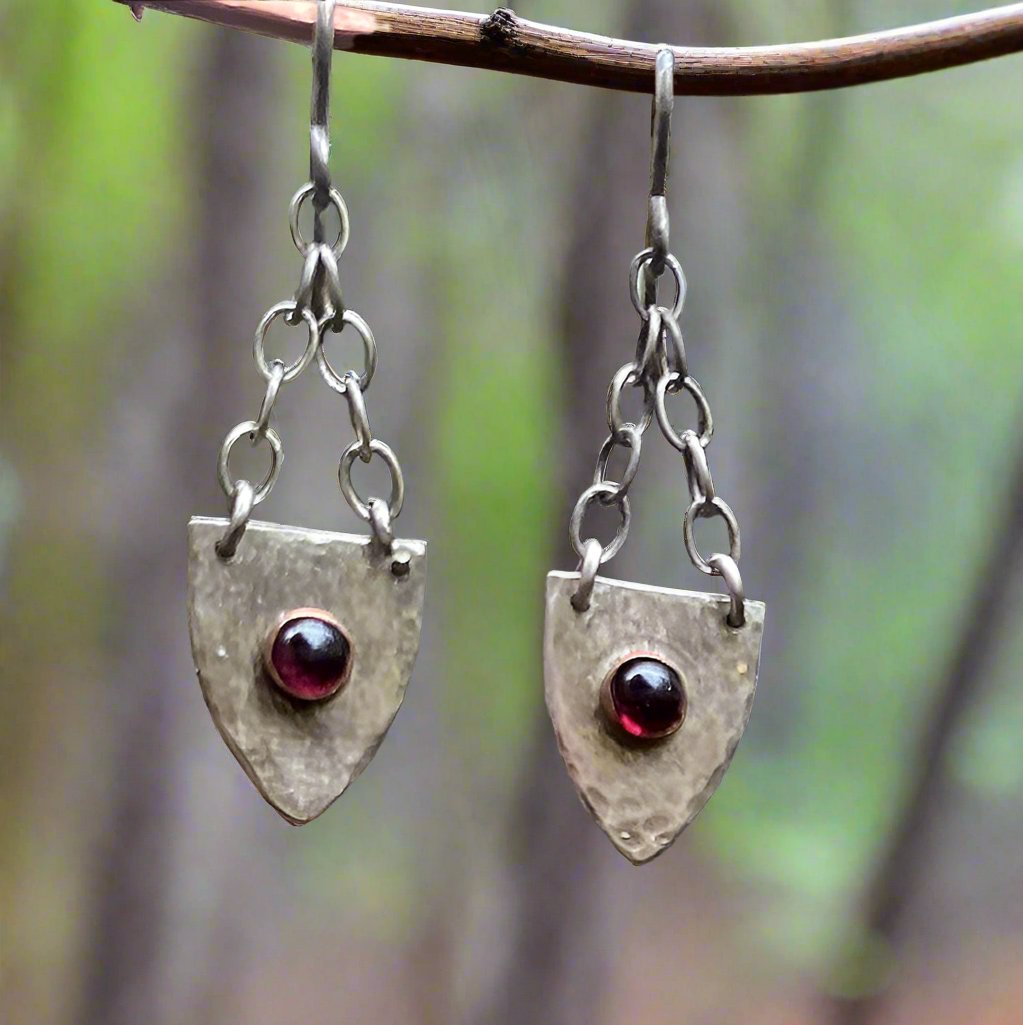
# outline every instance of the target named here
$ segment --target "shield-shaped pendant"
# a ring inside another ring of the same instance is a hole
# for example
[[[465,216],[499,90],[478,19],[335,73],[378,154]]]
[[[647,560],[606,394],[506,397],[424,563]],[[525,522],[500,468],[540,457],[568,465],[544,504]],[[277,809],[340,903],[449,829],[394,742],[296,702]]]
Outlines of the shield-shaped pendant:
[[[763,603],[746,601],[746,625],[736,630],[726,623],[729,601],[724,597],[596,578],[589,609],[577,612],[570,601],[579,585],[580,573],[551,572],[547,579],[544,656],[546,700],[564,762],[583,801],[619,851],[637,865],[662,853],[697,815],[718,786],[746,726],[755,692],[764,617]]]
[[[302,825],[320,815],[365,768],[385,735],[402,702],[419,645],[426,574],[426,546],[423,541],[397,540],[395,547],[410,557],[400,576],[391,571],[393,559],[369,538],[251,521],[233,558],[223,560],[214,549],[229,527],[227,519],[195,517],[189,523],[189,623],[193,653],[204,698],[221,735],[263,797],[289,822]]]

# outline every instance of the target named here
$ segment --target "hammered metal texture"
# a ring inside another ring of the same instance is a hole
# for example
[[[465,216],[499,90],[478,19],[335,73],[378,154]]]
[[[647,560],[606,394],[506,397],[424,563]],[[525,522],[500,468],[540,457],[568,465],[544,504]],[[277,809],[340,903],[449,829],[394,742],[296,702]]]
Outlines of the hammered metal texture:
[[[544,655],[546,700],[563,758],[583,801],[621,853],[637,865],[662,853],[699,812],[715,790],[729,764],[747,722],[755,691],[764,617],[763,603],[746,601],[747,626],[735,631],[724,622],[730,606],[727,597],[660,588],[596,577],[590,608],[578,613],[569,601],[579,584],[579,573],[551,572],[547,579]],[[654,653],[681,671],[688,700],[687,716],[679,731],[661,740],[642,742],[628,739],[609,723],[601,709],[600,688],[608,673],[634,652]]]
[[[264,798],[289,822],[302,825],[322,813],[364,769],[382,740],[402,702],[419,644],[426,573],[426,543],[404,540],[396,544],[412,556],[408,575],[400,578],[390,572],[390,560],[365,537],[250,522],[233,560],[219,559],[214,546],[229,526],[225,519],[195,517],[189,523],[189,624],[194,657],[204,698],[221,735]],[[282,615],[293,609],[312,606],[326,610],[341,623],[353,646],[351,678],[337,695],[322,702],[293,701],[274,686],[262,665],[262,647]]]

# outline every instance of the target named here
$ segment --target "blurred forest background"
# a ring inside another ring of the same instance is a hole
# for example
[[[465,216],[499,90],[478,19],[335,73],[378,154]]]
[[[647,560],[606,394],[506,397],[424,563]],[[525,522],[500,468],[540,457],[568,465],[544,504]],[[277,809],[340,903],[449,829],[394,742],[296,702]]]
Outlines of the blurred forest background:
[[[190,513],[223,514],[214,461],[226,430],[259,408],[250,335],[267,307],[293,293],[301,266],[287,233],[287,202],[307,174],[308,51],[151,12],[141,23],[107,0],[6,0],[0,8],[0,557],[3,575],[0,757],[3,1019],[11,1025],[370,1025],[672,1025],[1023,1022],[1023,610],[1018,584],[1023,512],[1023,140],[1020,128],[1021,58],[823,95],[676,102],[672,193],[673,245],[690,278],[684,325],[691,364],[716,411],[714,472],[741,521],[747,591],[770,606],[758,699],[746,738],[716,799],[670,853],[642,871],[630,868],[589,820],[562,772],[543,706],[540,647],[544,572],[573,566],[566,519],[605,435],[603,397],[614,369],[631,357],[638,325],[627,290],[628,261],[644,242],[650,99],[461,69],[338,54],[335,63],[333,171],[352,211],[353,236],[341,269],[348,302],[374,325],[382,358],[371,400],[374,428],[399,452],[410,485],[400,532],[431,541],[425,640],[403,712],[364,778],[319,822],[291,830],[263,803],[213,729],[193,676],[185,620],[185,524]],[[854,33],[969,11],[966,0],[522,0],[522,16],[654,41],[735,46]],[[286,471],[262,518],[325,528],[359,529],[336,489],[336,460],[350,433],[344,404],[309,373],[281,399]],[[704,590],[681,545],[684,478],[675,452],[651,443],[634,496],[634,533],[611,575]]]

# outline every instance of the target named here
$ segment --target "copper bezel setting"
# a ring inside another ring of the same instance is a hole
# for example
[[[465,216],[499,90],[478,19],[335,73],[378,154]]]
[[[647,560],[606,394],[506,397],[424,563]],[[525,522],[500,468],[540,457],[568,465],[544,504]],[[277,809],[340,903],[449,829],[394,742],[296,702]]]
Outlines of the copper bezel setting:
[[[309,704],[315,704],[332,699],[344,688],[350,679],[355,658],[355,648],[350,636],[336,617],[323,609],[312,607],[302,607],[292,610],[279,617],[274,626],[269,632],[262,648],[262,659],[264,668],[278,690],[293,700]],[[279,634],[289,623],[303,619],[312,619],[321,621],[337,629],[348,645],[349,652],[344,672],[335,685],[329,692],[314,698],[306,698],[295,694],[285,685],[273,663],[272,653],[274,644]]]
[[[617,735],[639,744],[662,740],[678,732],[685,723],[689,708],[689,699],[685,675],[677,665],[662,655],[648,650],[638,650],[630,653],[616,660],[603,679],[599,692],[600,708],[607,723]],[[678,677],[682,691],[683,701],[682,715],[677,723],[665,730],[640,736],[636,735],[625,729],[611,693],[611,685],[615,675],[624,665],[638,659],[647,659],[658,662],[672,670]]]

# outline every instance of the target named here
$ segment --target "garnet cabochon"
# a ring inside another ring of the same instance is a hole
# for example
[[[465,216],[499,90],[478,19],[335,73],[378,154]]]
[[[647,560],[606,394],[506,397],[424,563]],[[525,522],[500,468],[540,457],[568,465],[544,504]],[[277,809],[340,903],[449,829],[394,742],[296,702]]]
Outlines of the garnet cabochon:
[[[275,684],[291,697],[304,701],[320,701],[338,692],[347,680],[351,670],[352,650],[350,642],[337,620],[322,610],[302,608],[288,613],[271,633],[264,651],[264,663]]]
[[[687,709],[687,697],[680,672],[660,659],[650,654],[637,654],[623,661],[605,679],[601,692],[601,704],[610,720],[631,737],[641,740],[651,740],[666,737],[677,731],[684,722]]]

